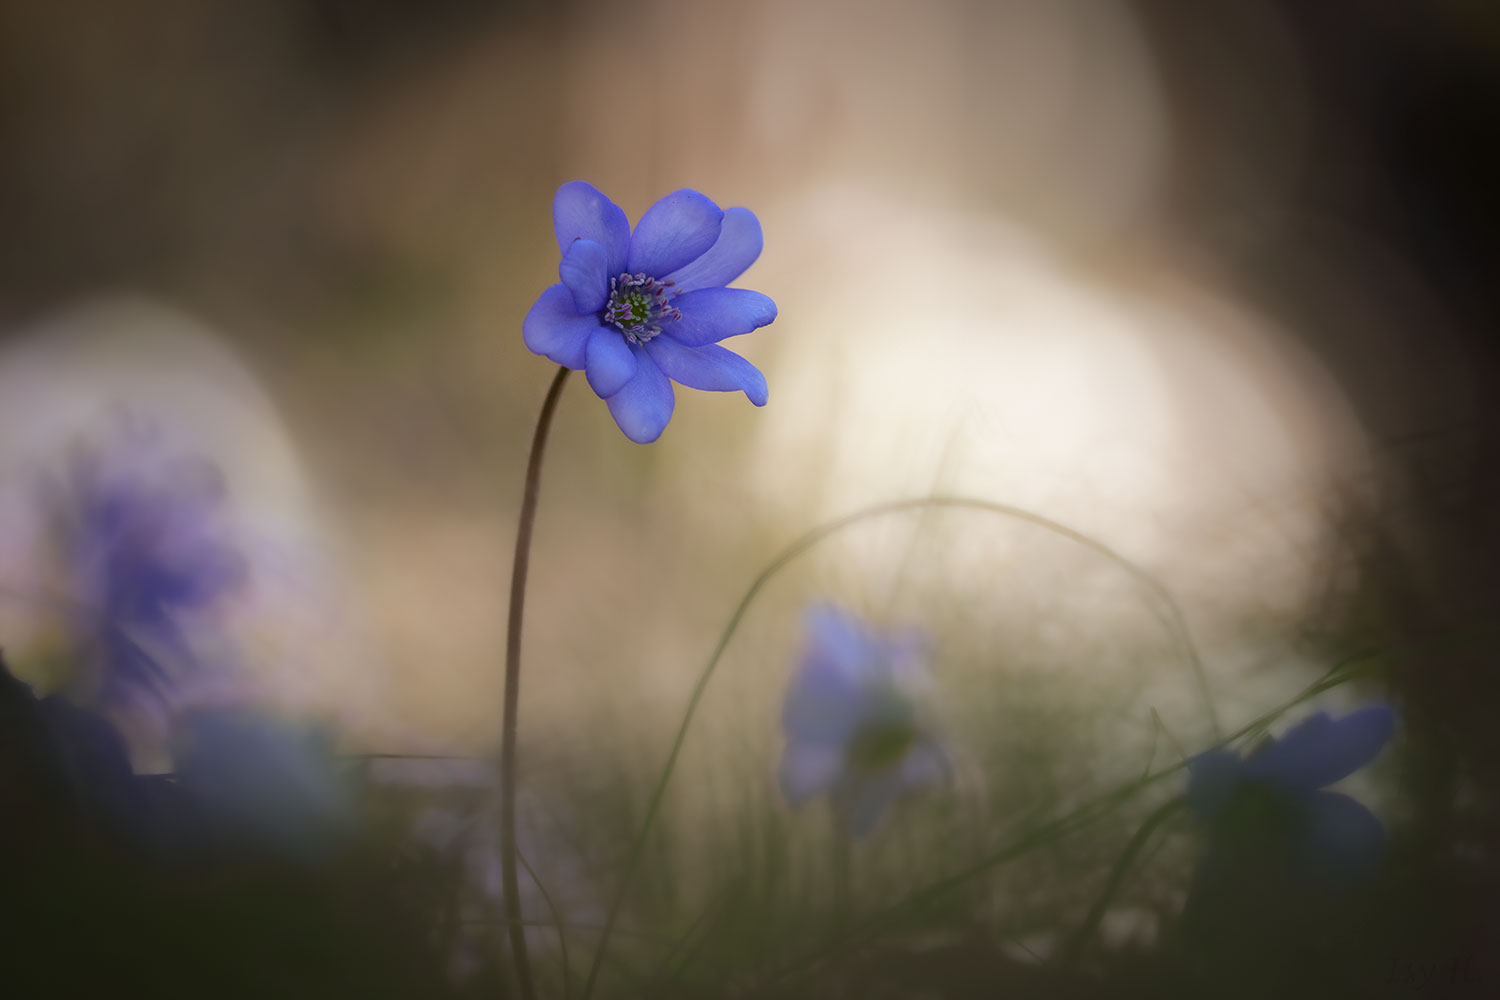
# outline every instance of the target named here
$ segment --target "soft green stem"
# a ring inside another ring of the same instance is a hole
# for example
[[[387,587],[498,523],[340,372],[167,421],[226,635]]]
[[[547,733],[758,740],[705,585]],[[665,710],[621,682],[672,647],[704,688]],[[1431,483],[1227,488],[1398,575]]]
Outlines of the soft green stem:
[[[507,927],[516,979],[522,1000],[534,1000],[534,992],[519,898],[515,804],[517,773],[516,756],[520,671],[521,634],[530,548],[537,504],[542,463],[548,432],[569,369],[560,366],[542,403],[530,451],[518,524],[510,592],[507,631],[502,739],[500,763],[501,821],[501,869]]]
[[[833,831],[831,847],[831,861],[834,878],[834,933],[843,933],[853,915],[853,856],[852,843],[840,815]]]
[[[527,861],[524,854],[518,850],[516,854],[519,862],[539,891],[556,927],[562,967],[563,987],[563,999],[568,1000],[571,991],[570,967],[565,926],[561,913],[543,883]]]

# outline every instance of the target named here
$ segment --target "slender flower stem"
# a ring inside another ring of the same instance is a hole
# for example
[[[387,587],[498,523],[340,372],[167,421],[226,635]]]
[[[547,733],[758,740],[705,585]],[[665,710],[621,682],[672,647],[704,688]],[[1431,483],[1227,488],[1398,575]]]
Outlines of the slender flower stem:
[[[517,850],[516,856],[540,894],[551,916],[557,932],[563,979],[563,999],[568,1000],[571,993],[571,979],[566,928],[559,910],[542,882],[527,861],[524,854]]]
[[[502,740],[500,760],[501,822],[501,869],[507,926],[515,974],[522,1000],[534,1000],[534,992],[519,899],[515,805],[517,768],[516,757],[520,670],[521,631],[531,542],[539,489],[541,467],[550,426],[569,368],[559,367],[542,404],[530,450],[518,524],[510,592],[507,630]]]

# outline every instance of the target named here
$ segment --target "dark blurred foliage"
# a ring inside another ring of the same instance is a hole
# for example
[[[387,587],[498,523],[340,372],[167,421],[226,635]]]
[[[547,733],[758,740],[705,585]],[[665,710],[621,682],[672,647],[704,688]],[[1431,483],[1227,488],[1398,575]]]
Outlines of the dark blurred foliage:
[[[105,719],[51,696],[38,699],[0,663],[0,861],[6,891],[0,910],[0,961],[6,996],[441,997],[448,989],[419,908],[403,884],[403,865],[388,847],[346,835],[337,851],[314,857],[226,826],[216,797],[169,777],[133,775],[122,742]]]
[[[465,35],[542,12],[553,5],[541,0],[432,0],[419,4],[398,0],[304,0],[286,5],[304,43],[308,64],[332,76],[350,80],[387,69],[392,63],[410,62],[426,52],[440,58],[443,48],[459,42]]]
[[[1224,914],[1233,948],[1221,970],[1240,979],[1246,996],[1295,987],[1297,995],[1488,996],[1500,981],[1500,728],[1493,720],[1500,701],[1500,479],[1500,88],[1500,9],[1484,2],[1278,2],[1271,4],[1306,57],[1310,142],[1283,213],[1255,239],[1207,224],[1198,235],[1268,301],[1329,365],[1379,444],[1396,488],[1380,509],[1352,509],[1345,530],[1361,579],[1357,599],[1326,625],[1329,635],[1360,636],[1383,652],[1383,676],[1401,707],[1405,740],[1403,786],[1417,807],[1390,860],[1387,878],[1336,917],[1305,901],[1267,895],[1249,874]],[[1173,101],[1217,139],[1180,162],[1179,192],[1185,216],[1212,222],[1243,203],[1234,189],[1234,170],[1276,155],[1233,143],[1242,91],[1210,85],[1227,77],[1214,68],[1235,61],[1242,6],[1145,1]],[[1329,231],[1346,233],[1403,266],[1430,298],[1421,303],[1374,268],[1364,272],[1362,313],[1398,328],[1396,349],[1407,361],[1392,371],[1370,329],[1341,321],[1328,278]],[[1371,978],[1360,987],[1330,981],[1331,969],[1363,969]],[[1300,962],[1272,963],[1288,942],[1302,942]],[[1273,74],[1239,76],[1242,86],[1279,86]],[[1443,378],[1426,377],[1444,355],[1461,359]]]
[[[1500,250],[1500,13],[1491,4],[1458,1],[1369,4],[1352,0],[1308,5],[1289,0],[1272,4],[1304,54],[1310,136],[1280,217],[1261,229],[1261,240],[1219,222],[1235,211],[1270,213],[1235,187],[1235,168],[1252,171],[1274,153],[1235,144],[1240,86],[1278,86],[1275,77],[1217,73],[1213,66],[1234,61],[1239,20],[1224,14],[1240,4],[1182,4],[1142,2],[1155,34],[1170,96],[1183,118],[1209,133],[1209,141],[1180,147],[1175,184],[1183,213],[1214,252],[1234,261],[1244,278],[1285,315],[1328,364],[1401,475],[1422,487],[1401,499],[1412,502],[1402,526],[1420,532],[1422,554],[1434,562],[1399,575],[1437,590],[1397,606],[1443,606],[1445,616],[1474,623],[1497,606],[1496,562],[1475,556],[1496,553],[1497,472],[1500,458],[1500,288],[1494,281]],[[1329,314],[1331,293],[1317,284],[1328,275],[1326,222],[1400,261],[1440,309],[1424,315],[1399,289],[1373,282],[1361,289],[1372,312],[1395,310],[1412,367],[1381,371],[1373,343]],[[1456,412],[1468,386],[1422,381],[1423,357],[1458,351],[1480,405]],[[1423,424],[1450,397],[1449,423]]]

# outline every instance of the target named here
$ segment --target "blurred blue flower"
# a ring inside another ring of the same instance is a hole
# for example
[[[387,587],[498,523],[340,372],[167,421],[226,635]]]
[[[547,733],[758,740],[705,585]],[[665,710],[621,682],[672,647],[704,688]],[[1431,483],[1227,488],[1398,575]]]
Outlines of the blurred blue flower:
[[[1246,844],[1259,853],[1276,852],[1286,874],[1310,884],[1334,886],[1353,884],[1372,873],[1385,849],[1385,831],[1379,820],[1364,806],[1345,795],[1322,790],[1366,765],[1378,755],[1395,731],[1396,717],[1391,707],[1377,703],[1336,720],[1321,711],[1290,729],[1279,739],[1267,742],[1243,759],[1227,749],[1210,750],[1188,761],[1187,805],[1210,829],[1210,853],[1244,858]]]
[[[786,697],[781,721],[788,740],[780,769],[780,785],[788,801],[796,806],[825,791],[847,834],[856,839],[870,835],[896,800],[909,790],[933,784],[950,774],[948,758],[919,712],[918,698],[929,679],[923,661],[925,641],[915,633],[879,634],[839,609],[818,605],[807,614],[808,637]]]
[[[353,793],[339,767],[330,736],[323,730],[282,719],[260,709],[236,705],[190,710],[177,719],[176,782],[202,808],[220,833],[307,861],[321,860],[349,829],[353,820]]]
[[[77,503],[76,566],[87,578],[100,610],[114,620],[153,624],[170,617],[171,610],[203,608],[239,587],[245,576],[244,559],[222,536],[220,517],[225,491],[219,470],[206,460],[190,456],[172,456],[163,461],[158,455],[81,456],[74,466],[72,483]]]
[[[741,391],[758,407],[768,400],[765,378],[752,364],[717,343],[771,323],[778,313],[774,301],[759,292],[724,287],[742,274],[762,252],[762,230],[754,214],[743,208],[720,209],[703,194],[685,188],[666,196],[646,211],[632,232],[624,212],[590,184],[577,180],[558,188],[553,207],[555,235],[562,253],[559,282],[543,292],[523,321],[523,336],[528,349],[570,369],[583,369],[593,391],[606,402],[619,428],[635,443],[656,441],[671,418],[675,402],[671,381],[700,390]]]
[[[167,449],[151,429],[128,423],[106,446],[81,449],[75,454],[64,490],[54,506],[73,591],[91,617],[90,629],[102,643],[105,698],[124,685],[154,687],[166,678],[151,650],[165,650],[180,658],[187,656],[183,626],[186,617],[209,612],[246,583],[246,562],[237,547],[230,542],[225,522],[225,488],[219,469],[207,460]]]

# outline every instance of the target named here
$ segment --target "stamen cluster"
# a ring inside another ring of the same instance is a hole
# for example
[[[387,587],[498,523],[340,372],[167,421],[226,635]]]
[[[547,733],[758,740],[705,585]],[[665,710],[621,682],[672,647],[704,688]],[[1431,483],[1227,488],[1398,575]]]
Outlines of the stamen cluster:
[[[681,320],[681,313],[669,304],[675,282],[648,277],[645,273],[621,273],[618,277],[610,279],[610,293],[603,312],[604,321],[622,331],[628,341],[635,344],[644,344],[661,333],[660,322],[665,319]]]

